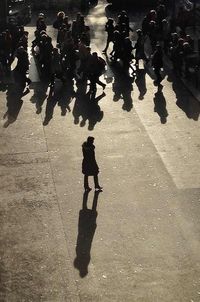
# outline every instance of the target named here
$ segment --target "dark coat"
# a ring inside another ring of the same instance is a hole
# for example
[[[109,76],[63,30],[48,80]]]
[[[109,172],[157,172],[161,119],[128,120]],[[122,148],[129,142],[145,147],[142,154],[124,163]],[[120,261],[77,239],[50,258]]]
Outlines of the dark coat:
[[[156,50],[153,55],[152,60],[152,66],[155,68],[162,68],[163,66],[163,55],[161,50]]]
[[[27,72],[28,71],[30,62],[29,61],[27,52],[26,51],[22,53],[17,55],[17,59],[18,59],[17,65],[15,69],[15,71],[16,71],[23,74]]]
[[[89,144],[86,142],[84,142],[82,146],[83,157],[82,166],[82,172],[84,175],[91,176],[97,175],[99,172],[99,168],[96,162],[95,155],[95,150],[94,152],[95,147],[93,144]]]

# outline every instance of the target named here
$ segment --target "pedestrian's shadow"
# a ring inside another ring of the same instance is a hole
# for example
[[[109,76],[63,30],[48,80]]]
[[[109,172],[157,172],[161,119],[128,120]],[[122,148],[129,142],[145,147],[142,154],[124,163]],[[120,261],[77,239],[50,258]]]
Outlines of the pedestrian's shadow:
[[[179,79],[177,77],[173,76],[173,82],[172,87],[176,95],[176,104],[180,109],[184,111],[186,115],[189,119],[193,119],[194,121],[198,121],[200,113],[200,104],[183,86],[183,85]]]
[[[23,103],[22,97],[29,93],[29,89],[28,89],[24,91],[25,86],[17,84],[12,84],[8,85],[6,95],[6,100],[7,110],[4,115],[3,118],[7,120],[5,122],[3,126],[5,128],[6,128],[17,120],[19,113],[22,107]]]
[[[137,75],[135,81],[136,84],[138,88],[139,93],[140,93],[138,98],[139,100],[143,100],[144,99],[144,95],[145,95],[147,91],[146,82],[146,73],[145,69],[137,69],[136,74]]]
[[[56,84],[52,93],[49,93],[47,100],[45,113],[45,117],[43,123],[44,126],[48,125],[49,121],[53,118],[54,109],[56,105],[60,106],[61,110],[61,116],[65,116],[67,112],[68,109],[69,113],[71,110],[69,106],[70,103],[75,94],[73,86],[73,81],[69,80],[64,84],[60,82],[56,83]]]
[[[132,94],[133,88],[133,83],[134,79],[129,76],[125,74],[115,73],[113,86],[112,88],[114,93],[113,100],[115,102],[120,101],[118,100],[123,99],[123,102],[122,109],[129,112],[133,107],[133,102],[131,92]]]
[[[81,128],[82,126],[83,128],[86,124],[87,119],[88,121],[88,130],[93,130],[97,122],[101,122],[103,118],[103,112],[100,107],[98,103],[105,95],[104,91],[101,95],[100,95],[96,97],[96,93],[92,94],[89,92],[87,92],[87,83],[78,83],[77,88],[76,97],[73,110],[72,113],[74,117],[74,124],[79,124]]]
[[[61,116],[65,116],[67,112],[71,112],[70,104],[73,98],[75,97],[74,82],[72,79],[68,79],[67,86],[63,85],[61,91],[60,90],[60,95],[58,97],[58,106],[60,107],[61,111]]]
[[[129,73],[129,68],[125,70],[124,66],[122,66],[120,62],[114,62],[110,60],[107,54],[105,54],[106,62],[108,67],[107,71],[107,75],[105,76],[107,84],[112,82],[112,76],[114,79],[114,81],[112,85],[112,89],[114,93],[113,99],[114,103],[122,99],[123,101],[122,109],[126,111],[131,111],[131,110],[133,106],[133,102],[131,94],[133,90],[134,75],[132,78]]]
[[[155,93],[154,100],[154,111],[155,113],[156,111],[160,118],[160,122],[163,124],[165,124],[167,122],[167,118],[168,114],[166,107],[166,100],[163,94],[162,90],[163,86],[159,84],[157,92]]]
[[[93,130],[97,122],[100,122],[103,118],[104,114],[99,105],[98,102],[106,95],[105,92],[102,92],[99,96],[91,95],[90,96],[90,101],[91,101],[88,112],[89,113],[88,118],[89,123],[88,126],[88,130]]]
[[[36,83],[32,84],[32,87],[34,92],[30,100],[33,104],[35,104],[36,109],[36,113],[39,114],[41,113],[43,104],[47,97],[47,90],[49,85],[49,81],[43,81],[39,83]]]
[[[80,277],[83,278],[88,274],[88,268],[90,261],[91,257],[90,253],[92,244],[92,242],[95,232],[97,226],[96,221],[98,213],[97,210],[98,196],[101,191],[95,191],[94,193],[92,209],[88,209],[87,206],[88,197],[89,191],[85,191],[83,195],[83,199],[82,208],[79,213],[78,232],[76,247],[76,257],[74,261],[74,267],[79,270]]]

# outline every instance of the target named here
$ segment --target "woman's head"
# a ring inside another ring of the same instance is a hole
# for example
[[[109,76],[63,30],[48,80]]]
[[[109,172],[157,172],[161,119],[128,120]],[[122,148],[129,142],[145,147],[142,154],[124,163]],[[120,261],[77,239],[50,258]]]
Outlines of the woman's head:
[[[94,137],[88,136],[87,141],[88,143],[93,144],[94,140]]]

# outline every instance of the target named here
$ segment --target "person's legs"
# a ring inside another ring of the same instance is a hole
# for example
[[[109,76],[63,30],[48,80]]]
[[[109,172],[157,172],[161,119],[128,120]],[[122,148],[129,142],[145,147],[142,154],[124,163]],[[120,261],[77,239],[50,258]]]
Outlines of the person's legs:
[[[94,74],[88,76],[90,83],[90,89],[91,93],[93,91],[95,91],[95,94],[97,89],[96,84],[96,78]]]
[[[18,77],[16,80],[16,81],[20,86],[22,91],[25,89],[26,85],[26,73],[22,72],[21,73],[17,73]]]
[[[139,58],[140,60],[139,56],[136,55],[135,58],[135,66],[138,67],[139,67]]]
[[[49,87],[50,87],[49,93],[49,97],[51,97],[52,96],[54,92],[55,80],[55,73],[52,73],[50,79],[50,83]]]
[[[106,84],[104,84],[104,83],[100,81],[99,77],[97,75],[95,82],[100,85],[104,90],[106,86]]]
[[[105,49],[104,48],[103,53],[106,53],[108,48],[111,41],[112,40],[108,37],[107,36],[107,41]]]
[[[95,175],[94,176],[94,181],[95,189],[102,189],[102,187],[100,187],[98,178],[98,174],[97,174]]]
[[[90,189],[88,179],[88,175],[84,175],[84,187],[86,190]]]
[[[29,79],[31,78],[29,78],[25,75],[26,80],[25,78],[25,80],[28,86],[33,82]]]
[[[154,71],[155,71],[155,74],[157,79],[156,80],[157,84],[160,84],[162,80],[162,78],[160,72],[160,68],[158,68],[156,67]]]
[[[143,52],[142,56],[143,62],[144,60],[147,65],[149,61],[149,60],[145,53]]]

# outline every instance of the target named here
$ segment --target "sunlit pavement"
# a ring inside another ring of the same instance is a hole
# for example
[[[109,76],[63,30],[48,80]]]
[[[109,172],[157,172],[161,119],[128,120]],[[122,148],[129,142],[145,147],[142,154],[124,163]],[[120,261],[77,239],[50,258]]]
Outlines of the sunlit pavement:
[[[44,126],[46,99],[44,90],[32,65],[31,75],[34,80],[29,94],[25,95],[17,120],[8,125],[3,117],[6,110],[6,95],[1,91],[1,139],[0,158],[1,190],[1,291],[0,300],[8,302],[23,301],[87,301],[174,302],[200,301],[200,255],[199,230],[200,205],[199,104],[178,81],[172,82],[172,76],[166,76],[162,83],[163,87],[161,91],[152,83],[150,66],[146,71],[142,69],[133,87],[122,74],[113,81],[113,72],[109,69],[102,80],[108,82],[104,97],[99,101],[96,115],[85,119],[86,113],[73,100],[65,116],[61,116],[61,107],[55,106],[52,119]],[[88,135],[95,136],[96,156],[101,172],[99,178],[104,192],[95,193],[93,188],[88,194],[84,194],[81,167],[82,156],[81,145]],[[94,8],[93,15],[89,14],[88,22],[95,23],[95,28],[103,28],[105,20],[101,4]],[[91,48],[100,54],[103,47],[103,34],[95,30]],[[38,97],[44,100],[41,114],[36,114],[35,103]],[[100,87],[98,95],[103,93]]]

